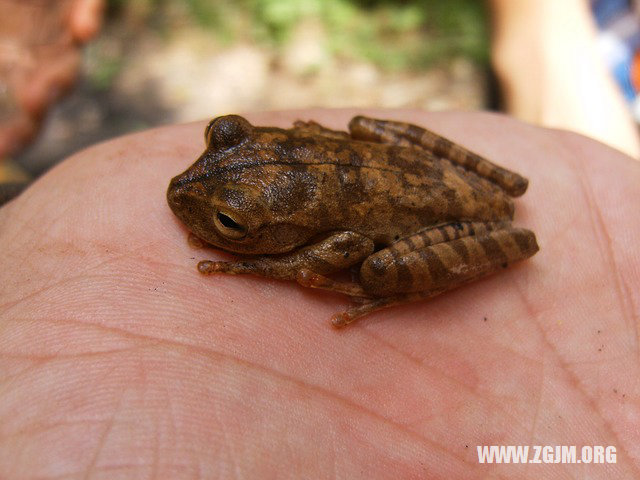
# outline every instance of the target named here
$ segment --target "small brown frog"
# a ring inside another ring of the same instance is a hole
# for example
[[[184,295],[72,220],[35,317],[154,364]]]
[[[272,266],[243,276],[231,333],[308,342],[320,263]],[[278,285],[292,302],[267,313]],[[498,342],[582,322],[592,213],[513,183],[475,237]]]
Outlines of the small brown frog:
[[[349,122],[349,132],[330,130],[314,122],[296,122],[291,129],[252,126],[244,117],[230,115],[213,119],[205,129],[206,150],[188,170],[172,179],[167,192],[168,205],[196,236],[213,246],[245,256],[236,262],[202,261],[197,266],[201,273],[253,274],[295,281],[305,286],[348,294],[358,305],[331,317],[334,326],[343,326],[377,309],[430,297],[532,256],[539,250],[533,232],[510,226],[515,208],[510,197],[524,194],[529,181],[434,133],[414,125],[357,116]],[[352,267],[355,279],[350,282],[331,279],[327,275]]]

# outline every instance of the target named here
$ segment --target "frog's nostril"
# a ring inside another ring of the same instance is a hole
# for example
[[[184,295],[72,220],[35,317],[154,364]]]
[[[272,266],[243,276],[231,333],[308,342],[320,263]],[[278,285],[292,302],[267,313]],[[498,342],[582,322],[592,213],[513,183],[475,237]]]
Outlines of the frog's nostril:
[[[175,185],[173,181],[172,181],[168,188],[167,195],[167,200],[169,204],[173,209],[181,207],[184,203],[185,197],[185,193],[182,188]]]
[[[170,205],[177,207],[183,206],[182,205],[182,203],[180,197],[173,194],[169,194],[168,198]]]

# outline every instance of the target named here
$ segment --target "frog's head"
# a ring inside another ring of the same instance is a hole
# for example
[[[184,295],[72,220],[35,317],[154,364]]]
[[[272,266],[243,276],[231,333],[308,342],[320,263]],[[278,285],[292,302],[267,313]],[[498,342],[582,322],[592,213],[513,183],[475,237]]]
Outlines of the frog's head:
[[[269,207],[268,196],[265,198],[265,180],[260,175],[260,168],[244,168],[255,164],[264,151],[256,147],[256,129],[245,119],[235,114],[213,119],[205,129],[206,150],[191,167],[171,180],[167,193],[167,200],[172,210],[193,233],[208,243],[231,252],[248,254],[283,253],[305,243],[311,235],[309,228],[284,219]]]

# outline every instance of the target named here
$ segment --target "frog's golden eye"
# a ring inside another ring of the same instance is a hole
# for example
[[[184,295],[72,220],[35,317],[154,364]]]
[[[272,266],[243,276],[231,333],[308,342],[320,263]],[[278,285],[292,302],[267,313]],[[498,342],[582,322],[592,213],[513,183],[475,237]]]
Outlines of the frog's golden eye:
[[[240,116],[236,115],[229,115],[218,117],[210,121],[205,130],[205,140],[207,147],[221,148],[225,149],[239,144],[249,136],[252,126],[247,120]]]
[[[235,215],[226,211],[217,211],[214,217],[214,224],[219,232],[226,237],[233,239],[242,239],[247,233],[248,227]]]

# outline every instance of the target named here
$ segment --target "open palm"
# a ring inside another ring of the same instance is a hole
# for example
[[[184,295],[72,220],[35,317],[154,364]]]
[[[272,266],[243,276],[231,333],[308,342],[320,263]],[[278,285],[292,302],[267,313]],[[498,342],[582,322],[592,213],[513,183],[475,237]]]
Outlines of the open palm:
[[[332,128],[343,128],[354,113],[402,120],[426,126],[529,178],[530,190],[516,202],[516,225],[535,230],[541,250],[536,256],[496,275],[431,300],[378,312],[343,330],[334,330],[327,319],[348,304],[344,297],[250,276],[202,276],[195,270],[198,260],[224,258],[220,252],[190,248],[186,230],[166,206],[165,193],[170,177],[184,170],[203,151],[202,124],[167,127],[126,137],[81,152],[41,178],[20,197],[0,210],[0,421],[0,478],[473,478],[486,476],[532,478],[629,478],[640,475],[640,403],[638,325],[640,318],[640,260],[635,243],[640,236],[640,166],[616,151],[577,135],[534,128],[497,115],[382,111],[328,111],[324,110],[248,115],[253,124],[288,126],[294,119],[314,119]],[[477,445],[576,445],[579,459],[581,446],[615,446],[616,464],[571,464],[488,465],[478,463]]]

